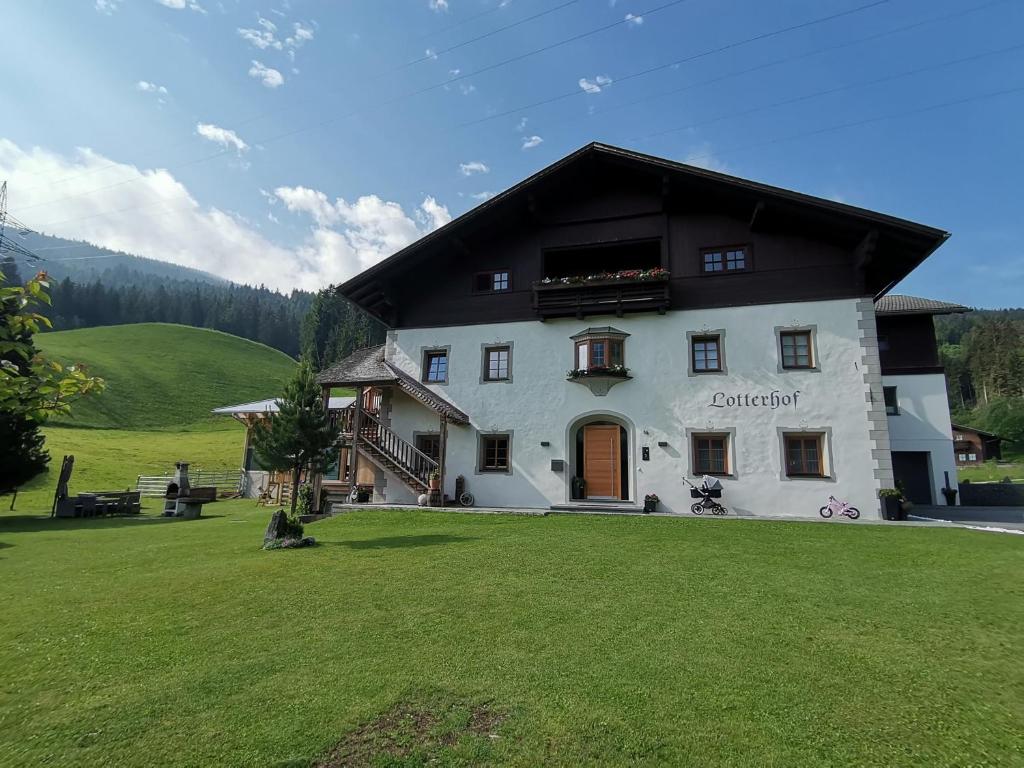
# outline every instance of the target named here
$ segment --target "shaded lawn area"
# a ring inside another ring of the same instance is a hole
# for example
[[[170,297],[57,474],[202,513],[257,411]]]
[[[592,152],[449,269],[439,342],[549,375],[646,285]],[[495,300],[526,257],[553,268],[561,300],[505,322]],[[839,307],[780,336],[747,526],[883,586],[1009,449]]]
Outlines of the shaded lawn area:
[[[484,702],[504,712],[496,738],[415,754],[403,763],[544,765],[1006,765],[1024,762],[1024,577],[1024,543],[1017,537],[953,529],[624,517],[517,517],[414,511],[359,511],[307,526],[323,545],[309,550],[262,552],[259,547],[268,512],[245,502],[219,502],[204,520],[42,521],[0,514],[0,576],[6,592],[0,634],[0,762],[6,765],[307,765],[352,732],[360,744],[370,721],[391,722],[406,702],[437,699]]]

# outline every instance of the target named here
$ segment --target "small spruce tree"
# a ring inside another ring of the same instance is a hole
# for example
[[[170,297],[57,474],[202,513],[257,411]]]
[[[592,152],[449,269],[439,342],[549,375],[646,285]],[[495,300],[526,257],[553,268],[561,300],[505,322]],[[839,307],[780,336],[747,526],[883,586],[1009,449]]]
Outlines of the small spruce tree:
[[[268,468],[280,471],[290,471],[292,477],[291,514],[294,518],[299,493],[299,483],[302,472],[313,473],[324,472],[332,463],[332,452],[337,436],[330,425],[322,399],[322,390],[316,381],[313,367],[307,358],[303,358],[294,377],[287,385],[283,396],[279,401],[279,410],[257,424],[253,435],[255,448]]]

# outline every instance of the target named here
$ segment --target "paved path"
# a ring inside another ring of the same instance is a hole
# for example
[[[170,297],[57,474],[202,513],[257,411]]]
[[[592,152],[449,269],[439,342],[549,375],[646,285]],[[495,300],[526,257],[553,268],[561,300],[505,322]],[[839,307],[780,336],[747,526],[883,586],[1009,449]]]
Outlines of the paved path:
[[[960,506],[928,506],[916,505],[912,511],[913,515],[927,518],[974,523],[992,523],[1005,524],[1009,523],[1024,524],[1024,507],[1012,507],[992,506],[982,507]]]

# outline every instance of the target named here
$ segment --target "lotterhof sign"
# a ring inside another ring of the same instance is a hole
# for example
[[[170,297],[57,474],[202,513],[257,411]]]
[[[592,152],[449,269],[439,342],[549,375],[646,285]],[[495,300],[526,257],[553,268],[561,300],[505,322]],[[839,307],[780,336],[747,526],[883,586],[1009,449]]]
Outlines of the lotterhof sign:
[[[724,408],[766,408],[772,410],[790,407],[796,409],[800,394],[800,390],[795,390],[791,392],[782,392],[778,390],[773,390],[769,393],[745,393],[732,395],[716,391],[707,407]]]

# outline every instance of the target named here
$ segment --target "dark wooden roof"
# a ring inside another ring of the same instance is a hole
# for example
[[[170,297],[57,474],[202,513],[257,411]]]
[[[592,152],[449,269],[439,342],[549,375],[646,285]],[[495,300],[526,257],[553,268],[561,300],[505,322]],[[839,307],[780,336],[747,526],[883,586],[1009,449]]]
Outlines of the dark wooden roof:
[[[317,377],[317,383],[334,386],[358,386],[389,385],[397,387],[436,412],[445,416],[453,423],[464,424],[469,423],[469,418],[465,413],[396,366],[384,360],[384,346],[380,345],[356,351],[346,358],[320,372]]]
[[[980,429],[962,425],[952,424],[951,426],[954,431],[971,432],[981,436],[1001,441],[1003,438],[993,433],[985,431]]]
[[[875,303],[876,314],[886,316],[919,314],[934,315],[971,312],[970,308],[962,305],[900,294],[888,294],[878,299]]]
[[[488,231],[524,211],[545,203],[545,194],[563,200],[587,193],[586,171],[598,163],[651,180],[667,196],[676,197],[678,204],[734,216],[766,230],[794,233],[857,250],[861,264],[870,265],[870,277],[863,289],[874,296],[883,296],[950,236],[943,230],[877,212],[601,143],[591,143],[545,168],[429,234],[339,286],[338,291],[386,323],[395,306],[389,282],[401,279],[411,266],[434,258],[443,249],[460,248],[466,237]]]

